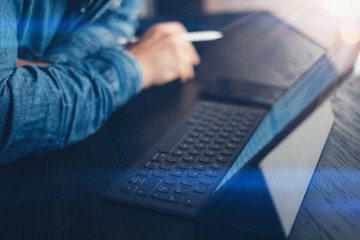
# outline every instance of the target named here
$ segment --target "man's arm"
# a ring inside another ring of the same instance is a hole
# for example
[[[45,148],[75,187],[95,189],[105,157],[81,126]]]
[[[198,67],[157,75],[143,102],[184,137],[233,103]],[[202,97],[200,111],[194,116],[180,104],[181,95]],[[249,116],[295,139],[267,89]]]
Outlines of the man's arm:
[[[69,37],[60,43],[52,47],[46,51],[44,60],[48,62],[58,63],[61,62],[67,62],[71,59],[76,58],[80,59],[94,53],[103,48],[117,48],[121,47],[117,43],[118,37],[124,37],[131,38],[134,34],[138,23],[137,18],[137,14],[143,0],[122,0],[120,5],[110,6],[108,10],[104,12],[102,16],[91,24],[77,30]]]
[[[112,113],[142,88],[142,72],[140,64],[133,55],[124,50],[103,49],[81,60],[74,60],[68,63],[51,65],[46,67],[40,67],[32,65],[27,65],[23,67],[17,67],[17,34],[16,25],[17,17],[15,8],[10,0],[6,0],[1,3],[5,10],[0,11],[0,129],[0,163],[4,164],[26,155],[40,153],[61,148],[85,138],[99,129]]]
[[[11,0],[6,0],[2,2],[4,11],[0,11],[0,140],[0,164],[4,164],[26,155],[36,154],[59,149],[83,139],[97,131],[112,113],[143,87],[169,82],[175,78],[180,77],[185,80],[189,78],[194,64],[198,63],[199,59],[191,43],[181,40],[176,36],[186,30],[180,24],[172,23],[153,27],[131,50],[133,54],[125,50],[107,49],[102,49],[82,59],[69,59],[69,62],[41,67],[28,62],[22,67],[18,67],[17,48],[16,10]],[[146,69],[147,75],[143,80],[142,69]],[[155,61],[152,61],[154,52],[156,54]],[[160,76],[155,75],[161,72]]]

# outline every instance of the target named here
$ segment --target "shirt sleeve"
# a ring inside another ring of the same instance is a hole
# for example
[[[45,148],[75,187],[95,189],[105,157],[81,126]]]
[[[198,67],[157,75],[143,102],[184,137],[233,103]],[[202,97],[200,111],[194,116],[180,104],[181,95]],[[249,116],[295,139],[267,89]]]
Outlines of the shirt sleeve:
[[[116,41],[121,37],[130,38],[134,36],[138,24],[137,15],[140,7],[143,1],[141,0],[115,0],[102,15],[102,16],[92,23],[79,29],[73,34],[60,44],[47,50],[43,60],[55,63],[63,62],[67,62],[74,58],[81,59],[103,48],[122,48]]]
[[[16,67],[18,46],[16,25],[17,21],[16,10],[11,0],[4,0],[0,13],[0,158],[0,164],[4,164],[26,155],[37,154],[62,148],[85,138],[97,131],[115,110],[141,89],[142,83],[142,74],[140,65],[132,55],[125,51],[104,48],[88,55],[80,60],[73,60],[69,63],[60,63],[45,67],[28,66]]]

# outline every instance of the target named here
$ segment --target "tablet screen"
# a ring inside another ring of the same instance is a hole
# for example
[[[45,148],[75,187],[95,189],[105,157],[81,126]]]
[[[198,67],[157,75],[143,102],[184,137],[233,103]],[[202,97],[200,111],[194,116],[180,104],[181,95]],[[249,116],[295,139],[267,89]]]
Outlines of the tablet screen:
[[[293,129],[288,129],[291,124],[298,121],[302,121],[304,119],[298,119],[299,116],[305,114],[309,115],[311,112],[307,113],[311,106],[316,106],[317,100],[325,94],[330,88],[336,84],[336,80],[339,75],[326,56],[323,56],[314,66],[295,82],[291,88],[287,91],[276,101],[263,120],[249,141],[218,186],[215,190],[216,191],[222,186],[247,163],[251,160],[258,154],[272,144],[277,144],[276,138],[280,135],[290,131]]]

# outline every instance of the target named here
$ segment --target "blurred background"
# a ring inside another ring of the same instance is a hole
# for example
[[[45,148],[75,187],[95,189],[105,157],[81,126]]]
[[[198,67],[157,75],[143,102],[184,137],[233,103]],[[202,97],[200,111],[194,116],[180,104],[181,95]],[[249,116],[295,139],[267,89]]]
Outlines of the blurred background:
[[[146,0],[140,12],[140,18],[144,19],[155,18],[195,18],[202,15],[209,14],[220,14],[256,11],[265,11],[271,13],[315,41],[326,49],[330,49],[337,42],[341,40],[349,44],[360,44],[360,0],[264,0]],[[359,57],[356,65],[353,72],[360,74],[360,59]]]
[[[248,11],[267,11],[288,23],[313,39],[328,49],[340,38],[349,43],[356,43],[360,41],[360,0],[260,0],[146,0],[141,13],[140,18],[185,16],[192,17],[199,15],[207,14],[230,13]]]

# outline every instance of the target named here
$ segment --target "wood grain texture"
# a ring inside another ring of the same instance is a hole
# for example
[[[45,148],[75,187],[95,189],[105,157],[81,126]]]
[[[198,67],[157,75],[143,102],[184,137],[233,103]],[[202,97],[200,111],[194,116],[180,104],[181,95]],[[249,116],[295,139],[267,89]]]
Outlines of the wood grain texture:
[[[102,198],[105,188],[128,166],[159,138],[191,105],[197,99],[193,82],[182,87],[178,82],[143,93],[114,115],[101,131],[83,142],[61,151],[37,157],[28,158],[0,168],[0,239],[251,239],[258,238],[230,228],[198,222],[152,211],[106,201]],[[360,212],[359,198],[360,188],[360,130],[359,126],[360,112],[358,105],[360,101],[360,77],[351,77],[338,89],[332,98],[336,120],[320,161],[288,239],[355,239],[359,236]],[[152,97],[155,93],[160,94],[159,100]],[[137,134],[133,135],[135,126]]]
[[[258,237],[228,227],[199,222],[140,208],[114,203],[103,199],[104,190],[134,161],[160,138],[174,122],[182,116],[199,98],[200,85],[194,81],[184,85],[177,82],[142,92],[112,116],[100,131],[86,140],[61,151],[55,152],[40,156],[26,158],[0,168],[0,239],[157,239],[253,239]],[[335,124],[289,238],[294,239],[354,239],[359,236],[360,212],[359,198],[360,190],[360,129],[359,125],[360,115],[360,77],[351,77],[338,89],[332,98],[336,119]]]
[[[359,105],[360,99],[360,76],[350,76],[335,93],[332,97],[333,108],[335,115],[335,123],[329,137],[307,193],[303,202],[291,233],[289,239],[357,239],[360,235],[360,230],[358,227],[360,224],[360,124],[360,109]]]

